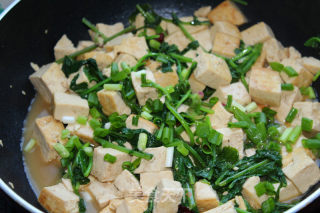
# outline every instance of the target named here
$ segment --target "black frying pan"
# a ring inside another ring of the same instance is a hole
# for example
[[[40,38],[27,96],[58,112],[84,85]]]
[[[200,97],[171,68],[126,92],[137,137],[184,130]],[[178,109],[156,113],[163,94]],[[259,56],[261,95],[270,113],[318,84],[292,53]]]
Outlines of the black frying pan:
[[[29,202],[37,207],[41,208],[27,181],[24,171],[20,146],[23,122],[27,114],[27,110],[35,93],[27,77],[34,71],[29,66],[30,61],[40,64],[46,64],[54,60],[53,53],[53,48],[58,39],[65,33],[76,44],[78,40],[89,39],[86,27],[81,24],[81,18],[86,17],[94,23],[99,22],[111,24],[118,21],[126,23],[130,14],[135,8],[136,3],[148,2],[162,15],[169,15],[173,10],[180,15],[191,15],[195,9],[205,5],[216,5],[222,1],[204,0],[152,0],[146,1],[126,0],[79,0],[75,1],[67,0],[23,0],[14,7],[4,18],[0,23],[0,69],[1,73],[0,84],[0,137],[3,141],[4,147],[0,149],[0,176],[6,184],[10,181],[14,184],[16,192]],[[318,56],[316,51],[302,46],[305,40],[320,33],[320,12],[320,0],[248,0],[248,6],[239,6],[248,18],[249,23],[241,27],[242,29],[259,21],[264,21],[271,26],[277,38],[286,46],[295,46],[304,56]],[[319,94],[320,88],[320,80],[313,85]],[[22,89],[27,92],[25,96],[21,94]],[[312,204],[317,208],[320,204]],[[43,33],[47,28],[48,34]],[[316,202],[320,202],[319,198]]]

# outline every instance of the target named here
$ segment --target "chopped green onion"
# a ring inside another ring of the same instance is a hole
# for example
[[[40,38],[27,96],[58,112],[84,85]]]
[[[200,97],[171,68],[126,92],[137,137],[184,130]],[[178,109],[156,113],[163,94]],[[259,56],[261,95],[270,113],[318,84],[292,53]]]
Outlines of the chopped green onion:
[[[185,147],[182,142],[181,144],[177,146],[177,150],[184,156],[187,156],[189,154],[189,150],[186,148]]]
[[[313,127],[313,120],[308,118],[303,117],[301,120],[301,124],[303,132],[304,131],[311,132],[311,131]]]
[[[258,106],[257,105],[255,102],[252,102],[245,107],[246,112],[251,112],[255,110],[255,108],[256,110]]]
[[[84,147],[83,150],[86,154],[88,157],[92,157],[93,155],[93,148],[91,147]]]
[[[292,108],[289,112],[285,120],[287,120],[285,121],[291,123],[293,121],[296,116],[298,112],[299,111],[295,108]]]
[[[138,143],[137,148],[138,146],[138,150],[143,151],[146,149],[147,141],[148,141],[148,137],[146,133],[140,133],[139,136]]]
[[[232,100],[232,102],[231,106],[237,107],[239,109],[244,112],[246,111],[245,107],[244,107],[240,104],[234,100]]]
[[[117,91],[121,91],[123,86],[122,84],[104,84],[104,89],[107,90]]]
[[[62,129],[61,135],[61,139],[65,139],[70,137],[70,131],[68,129],[64,129],[63,131]]]
[[[302,139],[302,143],[305,148],[314,149],[320,149],[320,139]]]
[[[316,98],[314,91],[312,87],[301,87],[300,90],[301,94],[305,96],[309,96],[310,99],[312,99]]]
[[[311,99],[315,99],[316,97],[314,90],[312,87],[308,87],[309,93],[309,98]]]
[[[289,136],[293,130],[293,129],[294,128],[290,127],[286,129],[285,130],[282,134],[279,139],[280,142],[285,143],[286,143],[289,137]]]
[[[245,121],[241,121],[237,122],[228,122],[228,127],[231,128],[248,128],[249,126],[249,124]]]
[[[293,84],[289,83],[282,83],[281,86],[282,91],[283,90],[290,91],[294,90],[294,88]]]
[[[295,127],[294,128],[290,134],[288,138],[288,142],[293,143],[295,143],[301,134],[302,130],[301,126],[299,125]]]
[[[233,102],[232,95],[228,95],[227,98],[226,110],[227,109],[231,109],[232,104]]]
[[[254,119],[256,124],[261,123],[262,123],[266,124],[267,122],[267,118],[265,113],[263,112],[257,112],[256,116],[257,115],[258,116],[254,117]]]
[[[297,70],[294,70],[291,66],[287,66],[283,68],[283,71],[290,77],[295,77],[299,75],[296,71]]]
[[[63,144],[59,143],[55,143],[53,147],[54,147],[54,148],[62,158],[68,158],[70,156],[70,152],[65,148]]]
[[[170,142],[171,135],[170,134],[170,128],[168,127],[164,127],[162,136],[162,140],[164,144],[166,144]]]
[[[30,152],[36,144],[36,140],[32,138],[28,141],[28,142],[24,149],[25,152]]]
[[[148,113],[151,113],[152,111],[146,104],[144,107],[143,105],[142,111],[144,111]]]
[[[90,127],[93,129],[95,129],[101,127],[102,124],[101,123],[99,120],[93,118],[93,120],[92,118],[89,122]]]
[[[158,50],[160,48],[161,44],[161,43],[156,40],[152,39],[149,41],[150,48],[151,47],[154,49]]]
[[[284,69],[284,65],[280,64],[282,63],[274,62],[270,62],[269,64],[272,69],[272,70],[280,72]]]
[[[101,137],[106,137],[109,133],[110,132],[109,129],[104,129],[106,128],[97,127],[99,128],[95,128],[94,131],[94,136]]]
[[[201,106],[200,105],[200,110],[206,113],[210,114],[214,114],[214,110]]]
[[[82,125],[85,125],[87,123],[87,119],[89,119],[85,116],[78,116],[76,120],[77,122],[78,123]]]
[[[108,153],[104,156],[104,161],[108,162],[112,164],[116,162],[117,158],[114,156]]]
[[[156,135],[156,139],[159,140],[162,138],[164,128],[165,124],[163,123],[161,123],[160,128],[157,132]]]
[[[272,213],[274,211],[275,207],[275,203],[274,198],[270,197],[267,200],[262,203],[262,212],[265,213]]]
[[[315,138],[320,140],[320,133],[317,133],[315,137]]]
[[[78,136],[73,136],[68,140],[71,141],[71,145],[73,143],[77,148],[79,151],[82,147],[82,144],[79,139]]]
[[[318,79],[320,75],[320,71],[318,71],[315,75],[312,80],[313,80],[313,82],[317,81],[317,79]]]
[[[137,115],[135,116],[133,116],[132,121],[132,125],[134,126],[138,126],[139,118],[139,116]]]
[[[153,117],[151,114],[145,111],[144,110],[141,114],[141,118],[142,117],[147,120],[151,120]]]
[[[89,112],[92,117],[96,119],[101,117],[101,115],[97,108],[93,107],[89,109],[91,110]]]
[[[287,143],[285,145],[287,152],[292,152],[293,149],[291,144]]]

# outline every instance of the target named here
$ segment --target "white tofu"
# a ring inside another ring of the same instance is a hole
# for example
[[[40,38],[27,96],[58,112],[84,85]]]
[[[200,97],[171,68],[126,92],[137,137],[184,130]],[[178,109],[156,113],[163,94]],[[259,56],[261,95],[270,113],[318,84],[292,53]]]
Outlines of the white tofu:
[[[196,33],[203,30],[208,29],[208,26],[206,25],[184,25],[185,29],[191,34]],[[176,25],[172,23],[167,22],[167,30],[169,35],[170,35],[174,33],[179,31],[181,32],[180,28]],[[193,21],[193,17],[191,16],[186,16],[188,17],[184,17],[178,18],[182,21],[187,22]],[[197,19],[200,21],[205,21],[208,19],[200,17]]]
[[[156,172],[163,171],[167,170],[166,165],[166,160],[167,148],[163,146],[159,147],[153,148],[146,148],[144,152],[152,154],[153,156],[151,160],[142,159],[140,164],[138,168],[134,171],[135,174],[139,174],[145,172]]]
[[[245,152],[244,150],[246,157],[248,157],[252,156],[256,154],[256,149],[254,148],[248,148],[250,149],[245,149]]]
[[[35,72],[31,75],[30,74],[29,78],[34,87],[41,96],[47,103],[51,103],[53,99],[54,93],[59,92],[63,92],[67,91],[68,86],[67,79],[61,69],[61,66],[55,63],[53,63],[42,66],[39,71]]]
[[[131,129],[144,129],[152,134],[158,129],[157,125],[156,125],[152,122],[145,119],[139,116],[138,123],[138,125],[136,126],[132,124],[132,120],[134,116],[137,116],[133,114],[129,116],[128,117],[126,121],[126,128]]]
[[[247,210],[247,208],[244,200],[242,196],[235,196],[235,202],[238,204],[239,208],[243,210]]]
[[[221,86],[224,86],[229,85],[232,79],[230,71],[228,67],[228,66],[224,60],[214,55],[205,53],[204,52],[200,52],[200,53],[195,59],[198,63],[197,67],[194,72],[195,78],[199,81],[208,86],[212,88],[217,88]]]
[[[82,125],[77,123],[73,123],[71,124],[67,124],[69,125],[65,128],[68,130],[69,130],[71,135],[75,135],[79,137],[82,140],[86,142],[89,142],[95,145],[99,145],[94,141],[93,137],[94,137],[93,133],[94,133],[93,129],[90,127],[89,123],[86,123],[86,125]]]
[[[309,86],[312,82],[313,75],[296,60],[296,59],[287,58],[285,59],[284,59],[280,62],[285,66],[289,66],[293,68],[298,74],[298,76],[294,77],[289,77],[285,72],[281,72],[280,74],[283,81],[287,83],[291,83],[298,87],[305,87]]]
[[[125,153],[109,148],[104,148],[100,146],[94,149],[93,162],[93,164],[91,174],[96,177],[99,181],[103,182],[108,181],[112,181],[123,171],[122,168],[122,163],[126,161],[131,161],[131,156]],[[104,157],[107,153],[116,157],[116,162],[112,163],[111,163],[104,161]]]
[[[214,114],[210,114],[207,116],[209,116],[212,128],[216,129],[223,128],[227,127],[228,122],[230,122],[233,115],[226,110],[220,101],[213,106],[212,110],[214,110]]]
[[[137,59],[139,59],[146,54],[147,54],[148,47],[147,45],[144,37],[137,37],[133,36],[135,37],[129,37],[122,40],[121,44],[114,47],[114,51],[116,55],[119,53],[125,53],[129,54],[133,56]]]
[[[123,199],[115,199],[111,200],[107,206],[98,213],[116,213],[116,210],[118,206],[122,203]]]
[[[201,82],[196,79],[194,73],[192,73],[189,78],[189,82],[192,93],[194,93],[198,94],[198,93],[203,91],[204,90],[206,86],[205,84]]]
[[[234,207],[234,201],[232,200],[229,201],[217,207],[212,209],[205,212],[203,213],[237,213],[236,209]]]
[[[167,179],[163,179],[157,184],[157,189],[155,194],[154,205],[153,213],[175,213],[178,211],[178,207],[181,202],[182,196],[183,198],[184,191],[182,187],[180,182]]]
[[[281,95],[281,80],[280,76],[278,72],[263,68],[254,68],[256,69],[252,69],[250,76],[249,87],[249,93],[252,99],[256,102],[260,104],[263,104],[273,106],[278,106],[280,105]]]
[[[238,26],[243,24],[247,22],[247,20],[246,18],[235,4],[230,1],[224,1],[221,3],[216,7],[208,14],[208,19],[212,22],[210,23],[214,23],[217,21],[224,21],[229,22],[233,24]]]
[[[279,197],[279,201],[282,202],[290,200],[297,197],[301,194],[290,180],[286,178],[287,184],[287,186],[280,189]],[[279,186],[278,182],[277,184],[273,184],[275,189],[276,190],[277,190]]]
[[[198,17],[202,17],[206,18],[211,10],[211,6],[205,6],[200,8],[194,12],[194,15]]]
[[[255,187],[260,181],[260,177],[256,176],[254,176],[247,179],[243,186],[242,193],[242,195],[249,203],[254,209],[260,209],[263,202],[267,200],[268,198],[269,197],[265,194],[264,194],[259,197],[258,196],[256,193]]]
[[[295,118],[292,123],[293,126],[297,125],[301,125],[301,121],[302,117],[305,117],[313,120],[313,126],[312,130],[318,132],[320,131],[320,103],[318,102],[295,102],[292,106],[298,110],[298,112]]]
[[[164,73],[160,71],[155,71],[157,72],[153,72],[153,73],[156,83],[163,87],[171,86],[175,86],[178,83],[179,79],[178,75],[177,75],[176,71],[168,72]]]
[[[135,72],[131,72],[132,83],[137,97],[138,101],[141,106],[145,105],[146,101],[150,98],[150,99],[154,100],[158,98],[158,94],[155,88],[149,87],[142,87],[141,84],[142,84],[141,77],[136,75],[136,73]],[[145,70],[146,74],[146,79],[151,81],[154,82],[156,81],[152,72],[153,71],[147,70]]]
[[[195,198],[198,209],[201,212],[207,211],[216,207],[219,206],[219,199],[217,194],[215,190],[209,184],[199,181],[195,183],[194,188]]]
[[[258,58],[252,66],[251,69],[258,68],[260,68],[265,67],[266,61],[266,51],[262,49],[261,52],[260,56]],[[249,82],[250,72],[249,70],[246,74],[246,78],[247,82]]]
[[[291,45],[290,47],[284,48],[284,54],[285,58],[294,59],[300,59],[301,57],[301,53],[293,47]]]
[[[122,70],[121,65],[122,62],[124,62],[129,66],[131,67],[136,65],[137,61],[133,56],[128,54],[122,53],[120,54],[116,57],[114,62],[118,63],[118,66],[120,70]]]
[[[237,38],[241,39],[241,35],[239,30],[236,26],[229,22],[225,21],[216,21],[212,27],[211,30],[211,37],[214,38],[217,32],[222,33],[230,35]]]
[[[274,37],[274,35],[271,29],[267,24],[263,22],[260,22],[248,28],[241,32],[242,39],[246,45],[253,45],[258,43],[262,43],[268,40],[269,39]]]
[[[226,104],[228,95],[232,95],[233,99],[234,100],[238,103],[244,106],[250,103],[251,103],[251,98],[248,92],[242,83],[243,82],[235,82],[237,83],[233,83],[227,86],[219,87],[217,89],[213,95],[213,97],[218,97],[220,101],[224,104]]]
[[[114,184],[121,193],[123,193],[124,197],[137,197],[142,196],[142,190],[139,182],[135,176],[130,172],[127,170],[123,170],[117,177],[114,182]]]
[[[150,172],[144,172],[140,174],[140,183],[142,188],[143,194],[143,196],[149,196],[150,194],[155,188],[159,182],[163,179],[175,180],[173,178],[173,174],[171,170],[166,170],[168,171]]]
[[[191,35],[195,38],[194,39],[198,41],[200,45],[206,49],[208,51],[210,51],[212,48],[212,41],[211,34],[209,29],[205,29],[205,30],[200,31],[196,33],[194,33]]]
[[[266,53],[266,58],[267,62],[280,62],[282,59],[282,55],[283,47],[280,42],[276,39],[275,38],[271,38],[269,39],[263,43],[263,48]]]
[[[90,40],[83,40],[79,41],[76,49],[79,50],[81,50],[88,47],[95,44],[94,43],[94,42]]]
[[[223,135],[222,147],[227,147],[229,146],[234,148],[238,150],[240,160],[241,159],[244,157],[244,134],[241,128],[222,128],[220,129],[215,129]]]
[[[68,116],[76,118],[79,116],[88,116],[89,112],[88,100],[83,99],[78,95],[63,93],[58,92],[54,94],[54,107],[53,114],[55,119],[62,121],[62,120],[64,116]]]
[[[148,209],[148,199],[146,198],[140,198],[142,199],[134,198],[125,198],[116,209],[116,213],[141,213]]]
[[[320,60],[317,59],[313,57],[303,57],[301,61],[301,64],[309,71],[313,74],[315,75],[319,70],[320,72]]]
[[[85,188],[86,191],[90,193],[90,195],[94,198],[100,209],[103,208],[107,206],[111,200],[115,199],[119,199],[123,197],[123,194],[120,192],[118,190],[113,183],[103,183],[96,180],[91,180],[89,185]]]
[[[178,31],[176,31],[172,33],[165,37],[164,41],[171,45],[175,44],[178,48],[181,51],[188,46],[188,45],[191,41],[187,38],[185,36],[181,30],[179,28]]]
[[[65,140],[61,140],[61,133],[63,129],[64,131],[64,127],[62,123],[56,120],[51,116],[44,116],[46,117],[37,118],[35,121],[35,125],[33,134],[36,139],[38,144],[39,144],[41,153],[43,158],[45,162],[49,162],[58,158],[58,154],[55,150],[53,146],[58,142],[60,142],[64,144],[66,142]]]
[[[146,64],[145,66],[150,70],[153,72],[157,72],[160,71],[161,66],[161,62],[160,62],[153,60],[148,60],[147,59]]]
[[[53,186],[45,187],[41,190],[38,200],[41,205],[47,210],[52,213],[78,213],[79,211],[78,205],[79,199],[79,197],[74,193],[70,191],[61,183],[58,184]]]
[[[112,52],[107,52],[109,53],[102,51],[95,50],[83,54],[78,57],[78,60],[86,60],[90,58],[95,59],[99,69],[101,70],[104,68],[105,68],[111,64],[115,57],[114,53]]]
[[[222,32],[216,32],[212,42],[212,52],[219,55],[229,58],[236,56],[234,50],[239,47],[240,43],[240,38],[232,36],[233,35],[226,34]]]
[[[283,167],[283,171],[287,178],[293,182],[293,183],[297,188],[299,192],[304,193],[312,186],[317,183],[320,179],[320,172],[319,168],[315,162],[308,156],[302,148],[297,149],[293,150],[293,162],[292,162],[284,168]]]
[[[56,60],[57,60],[64,57],[64,56],[69,55],[77,50],[76,49],[74,46],[74,45],[70,39],[64,34],[56,44],[54,48],[55,61]]]
[[[124,114],[129,114],[131,113],[131,109],[126,105],[122,98],[121,93],[117,91],[106,90],[102,89],[104,90],[100,90],[97,94],[99,101],[102,106],[102,110],[104,114],[109,115],[115,112],[116,112],[121,115]]]

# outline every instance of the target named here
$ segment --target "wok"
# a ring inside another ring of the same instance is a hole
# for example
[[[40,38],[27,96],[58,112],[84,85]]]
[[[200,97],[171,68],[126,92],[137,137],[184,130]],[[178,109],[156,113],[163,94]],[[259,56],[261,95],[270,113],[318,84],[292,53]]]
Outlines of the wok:
[[[0,83],[0,138],[5,146],[0,147],[0,186],[4,191],[30,211],[36,212],[33,206],[43,211],[30,187],[24,171],[21,145],[23,122],[27,114],[29,105],[35,94],[34,90],[27,77],[33,72],[29,64],[31,60],[40,65],[49,63],[54,60],[53,53],[53,48],[57,40],[65,33],[76,44],[78,40],[89,39],[87,28],[82,25],[81,18],[86,17],[94,23],[101,22],[111,24],[120,20],[127,24],[128,17],[135,7],[136,3],[149,2],[159,14],[168,16],[172,11],[176,12],[180,15],[191,15],[195,9],[205,5],[216,5],[222,1],[202,0],[153,0],[145,1],[141,0],[135,1],[131,0],[103,1],[93,0],[89,1],[85,0],[72,1],[60,0],[43,0],[39,1],[33,0],[25,0],[16,4],[0,22],[0,68],[1,72]],[[250,23],[240,27],[242,29],[259,21],[264,21],[271,26],[277,38],[286,46],[294,46],[305,56],[317,56],[317,52],[302,45],[309,37],[317,35],[320,31],[319,18],[320,1],[282,0],[248,0],[248,6],[240,6]],[[302,208],[320,195],[319,184],[318,183],[305,198],[309,199],[297,206],[296,210]],[[319,94],[320,88],[320,81],[314,83],[314,87]],[[14,192],[6,185],[10,180],[14,185]],[[26,91],[26,95],[22,95],[22,90]]]

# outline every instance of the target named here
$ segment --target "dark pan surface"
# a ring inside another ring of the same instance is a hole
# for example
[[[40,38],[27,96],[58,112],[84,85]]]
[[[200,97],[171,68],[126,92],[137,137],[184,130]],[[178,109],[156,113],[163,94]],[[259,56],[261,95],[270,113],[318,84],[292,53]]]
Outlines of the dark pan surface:
[[[15,186],[15,191],[32,204],[39,207],[35,197],[28,183],[24,172],[20,144],[23,122],[27,114],[28,107],[35,93],[27,77],[34,71],[29,66],[30,61],[42,65],[53,61],[53,48],[57,40],[65,33],[76,45],[78,40],[89,39],[86,28],[81,23],[81,18],[86,17],[94,23],[101,22],[111,24],[118,21],[126,22],[136,3],[147,1],[119,0],[114,1],[108,0],[80,0],[76,1],[48,0],[23,0],[8,13],[0,23],[0,69],[1,73],[0,82],[0,137],[3,141],[4,147],[0,149],[0,176],[7,184],[10,180]],[[304,0],[249,0],[249,6],[239,6],[247,16],[249,20],[248,26],[259,21],[264,21],[271,26],[277,38],[286,46],[294,46],[305,56],[317,56],[317,52],[303,46],[304,41],[320,32],[319,18],[320,0]],[[179,15],[191,15],[194,10],[204,5],[216,5],[222,1],[202,0],[183,0],[179,1],[169,0],[149,0],[157,12],[168,15],[173,11],[178,12]],[[314,85],[319,94],[320,88],[320,81]],[[26,96],[22,95],[21,90],[26,91]],[[48,30],[48,34],[44,34],[45,30]]]

